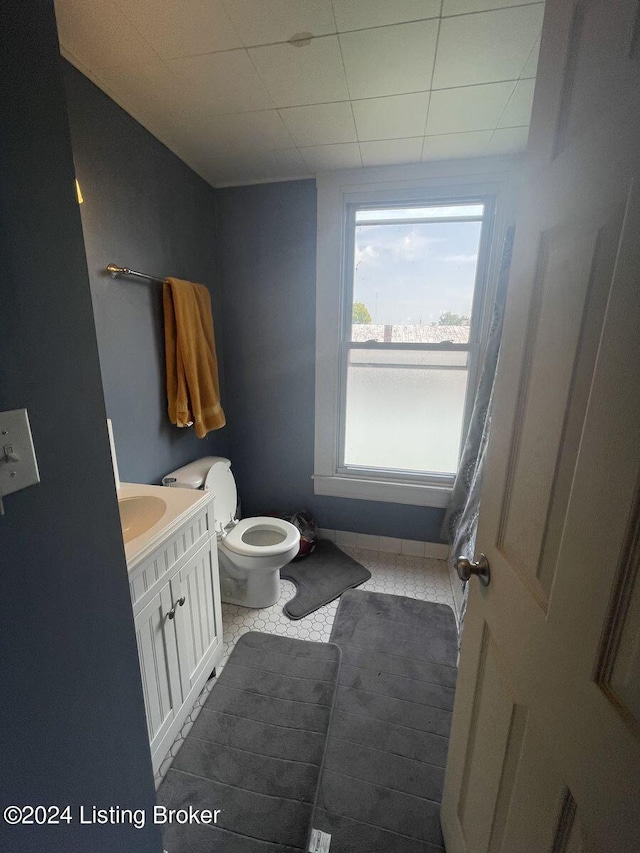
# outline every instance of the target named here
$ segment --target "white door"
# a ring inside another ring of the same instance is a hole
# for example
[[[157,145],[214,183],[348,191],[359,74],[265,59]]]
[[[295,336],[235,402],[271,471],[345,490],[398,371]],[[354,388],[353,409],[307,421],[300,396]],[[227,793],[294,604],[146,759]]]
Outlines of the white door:
[[[623,853],[640,850],[640,580],[636,578],[640,556],[640,4],[636,0],[547,0],[525,185],[520,205],[477,547],[490,559],[491,584],[483,589],[473,577],[465,626],[441,819],[448,853],[496,851],[520,853],[596,851]]]

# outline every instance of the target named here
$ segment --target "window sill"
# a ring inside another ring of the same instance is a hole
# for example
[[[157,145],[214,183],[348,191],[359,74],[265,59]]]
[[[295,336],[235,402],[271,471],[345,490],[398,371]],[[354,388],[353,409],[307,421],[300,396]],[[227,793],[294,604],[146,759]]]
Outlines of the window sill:
[[[320,495],[342,497],[419,506],[424,506],[444,508],[448,507],[452,490],[450,486],[436,486],[432,484],[403,483],[334,475],[330,476],[322,475],[314,475],[314,493]]]

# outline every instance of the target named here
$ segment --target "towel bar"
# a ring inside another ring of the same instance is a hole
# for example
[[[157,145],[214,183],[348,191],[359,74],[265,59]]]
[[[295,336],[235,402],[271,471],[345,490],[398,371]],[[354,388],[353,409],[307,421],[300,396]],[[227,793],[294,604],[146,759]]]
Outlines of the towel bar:
[[[114,279],[124,275],[137,277],[160,283],[164,283],[165,279],[139,272],[125,267],[121,267],[111,263],[107,266],[106,270],[111,276]]]

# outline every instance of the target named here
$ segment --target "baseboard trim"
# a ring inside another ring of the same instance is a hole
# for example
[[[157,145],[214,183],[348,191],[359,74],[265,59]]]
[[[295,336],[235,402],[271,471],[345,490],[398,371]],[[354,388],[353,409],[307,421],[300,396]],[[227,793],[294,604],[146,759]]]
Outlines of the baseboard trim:
[[[404,539],[345,531],[320,528],[317,534],[322,538],[329,539],[339,545],[358,548],[392,554],[401,554],[409,556],[415,556],[432,559],[447,560],[449,553],[449,548],[447,544],[424,541]]]

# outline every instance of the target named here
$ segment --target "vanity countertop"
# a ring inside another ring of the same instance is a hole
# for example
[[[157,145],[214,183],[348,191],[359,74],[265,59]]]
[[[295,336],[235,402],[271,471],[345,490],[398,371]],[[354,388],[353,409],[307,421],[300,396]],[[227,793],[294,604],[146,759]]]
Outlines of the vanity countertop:
[[[175,530],[192,514],[212,500],[212,494],[207,491],[141,484],[121,483],[117,493],[119,503],[135,497],[150,497],[164,501],[165,507],[158,519],[139,535],[125,542],[125,554],[129,573],[168,536]]]

